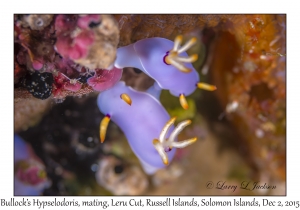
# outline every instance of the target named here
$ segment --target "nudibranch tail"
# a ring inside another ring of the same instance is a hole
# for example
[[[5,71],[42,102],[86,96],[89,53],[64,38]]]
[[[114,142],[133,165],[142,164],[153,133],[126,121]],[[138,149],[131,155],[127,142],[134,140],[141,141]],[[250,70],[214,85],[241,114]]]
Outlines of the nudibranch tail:
[[[159,141],[161,142],[165,141],[163,140],[166,139],[166,135],[170,128],[174,123],[176,119],[176,117],[171,118],[167,123],[166,123],[161,132],[159,137]]]
[[[153,144],[155,148],[161,157],[164,164],[167,165],[169,164],[168,157],[164,149],[164,148],[159,140],[155,139],[153,140]]]
[[[110,116],[108,115],[106,115],[102,120],[100,124],[100,139],[101,143],[103,143],[105,139],[107,128],[110,121]]]
[[[120,98],[124,101],[131,106],[132,102],[132,101],[129,95],[125,93],[124,93],[120,95]]]
[[[188,57],[183,57],[179,56],[179,54],[184,52],[190,48],[195,44],[197,40],[195,37],[189,40],[184,46],[180,47],[183,37],[180,35],[175,38],[174,43],[173,49],[165,56],[165,62],[170,65],[172,65],[179,70],[185,73],[188,73],[192,71],[192,69],[186,67],[183,63],[190,63],[194,62],[198,59],[198,55],[196,54],[193,55]]]
[[[179,99],[179,101],[181,105],[183,108],[184,109],[188,109],[188,107],[189,107],[185,97],[184,94],[180,94]]]
[[[183,148],[195,142],[197,139],[196,137],[178,142],[174,141],[178,135],[187,125],[191,124],[191,120],[186,120],[178,124],[175,129],[174,129],[170,135],[169,139],[165,138],[166,134],[171,126],[175,122],[176,118],[174,117],[173,117],[166,123],[162,130],[160,134],[159,139],[154,139],[152,143],[153,143],[154,148],[156,149],[162,160],[165,165],[168,165],[169,162],[167,153],[165,152],[171,151],[172,147],[179,148]]]
[[[217,87],[213,85],[210,85],[206,83],[199,82],[198,84],[197,82],[197,86],[198,88],[210,91],[213,91],[217,89]]]

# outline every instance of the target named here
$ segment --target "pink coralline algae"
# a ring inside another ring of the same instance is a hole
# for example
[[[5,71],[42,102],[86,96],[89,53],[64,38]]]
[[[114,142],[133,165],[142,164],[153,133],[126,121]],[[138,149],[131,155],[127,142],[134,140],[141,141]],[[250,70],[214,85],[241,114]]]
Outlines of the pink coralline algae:
[[[74,61],[75,63],[80,64],[90,69],[102,68],[106,69],[114,62],[119,35],[117,23],[114,19],[106,15],[58,15],[55,21],[55,27],[57,36],[57,40],[55,46],[57,52],[65,58],[68,58]]]
[[[88,79],[87,82],[94,90],[98,91],[102,91],[106,90],[110,88],[114,85],[121,79],[122,73],[122,69],[119,69],[114,67],[114,68],[108,71],[109,70],[103,70],[99,69],[94,72],[96,72],[94,76]]]
[[[57,52],[65,58],[69,58],[75,60],[86,57],[91,46],[94,43],[95,39],[93,31],[86,27],[87,23],[92,22],[94,19],[87,17],[89,16],[79,17],[79,21],[77,22],[77,16],[58,15],[55,22],[55,28],[57,32],[57,40],[55,45]],[[100,15],[98,15],[98,21],[100,21]],[[79,22],[80,27],[77,27]]]
[[[81,89],[81,83],[75,79],[71,79],[66,76],[60,72],[55,72],[57,73],[54,73],[54,85],[53,95],[57,97],[58,98],[63,97],[64,99],[64,90],[68,90],[76,92],[77,91]]]
[[[73,58],[69,56],[74,56],[73,61],[78,64],[82,65],[90,69],[98,69],[96,68],[106,69],[110,67],[113,63],[116,57],[116,50],[119,40],[119,29],[118,24],[112,16],[108,15],[78,15],[76,21],[75,28],[73,25],[74,23],[67,25],[67,29],[60,31],[60,27],[58,27],[58,37],[58,41],[56,45],[58,52],[63,51],[62,47],[66,47],[66,52],[71,54],[66,56]],[[64,43],[60,43],[59,40],[60,38],[64,38],[68,41],[72,43],[72,47],[64,46]]]
[[[90,93],[92,89],[101,91],[114,85],[121,77],[122,72],[113,70],[112,72],[104,72],[113,64],[116,54],[116,50],[119,37],[119,33],[117,23],[111,15],[105,15],[96,14],[92,15],[15,15],[14,36],[15,42],[14,69],[15,88],[25,88],[35,97],[41,99],[46,99],[52,95],[55,99],[63,99],[69,95],[80,95]],[[42,75],[47,73],[47,78],[54,81],[50,84],[49,81],[46,86],[48,93],[44,94],[43,80],[38,80],[36,76],[31,80],[31,75]],[[93,77],[88,84],[86,79]],[[40,90],[41,86],[43,90]]]
[[[86,15],[82,16],[78,19],[78,23],[77,21],[78,27],[80,27],[82,29],[88,29],[96,27],[101,23],[101,16],[99,15],[95,15],[95,14],[93,15]]]

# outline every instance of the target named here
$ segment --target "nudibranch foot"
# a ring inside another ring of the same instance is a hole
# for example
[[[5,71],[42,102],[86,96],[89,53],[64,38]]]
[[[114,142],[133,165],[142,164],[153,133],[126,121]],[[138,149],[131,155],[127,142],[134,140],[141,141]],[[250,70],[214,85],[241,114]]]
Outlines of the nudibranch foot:
[[[107,128],[110,121],[110,115],[107,114],[102,120],[100,124],[100,139],[101,143],[103,143],[105,139]]]
[[[206,83],[199,82],[198,84],[197,82],[197,86],[198,88],[210,91],[213,91],[217,89],[217,87],[213,85],[210,85]]]
[[[187,120],[180,122],[172,132],[167,140],[166,135],[167,134],[170,128],[174,123],[177,117],[173,117],[166,123],[162,130],[160,134],[159,139],[154,139],[152,143],[154,147],[160,156],[162,160],[165,165],[168,165],[169,163],[167,152],[170,151],[173,147],[176,148],[183,148],[197,141],[197,138],[195,137],[185,140],[178,142],[174,141],[178,135],[187,125],[191,124],[191,120]]]
[[[172,65],[180,71],[186,73],[188,73],[192,71],[193,70],[189,68],[184,65],[183,63],[191,63],[195,62],[198,58],[198,56],[197,54],[191,55],[193,56],[185,57],[179,56],[180,53],[184,52],[189,49],[196,43],[197,39],[194,37],[187,42],[184,46],[180,47],[181,44],[183,39],[181,35],[180,35],[176,37],[174,41],[174,46],[172,50],[166,53],[168,54],[164,57],[164,62],[167,64]]]

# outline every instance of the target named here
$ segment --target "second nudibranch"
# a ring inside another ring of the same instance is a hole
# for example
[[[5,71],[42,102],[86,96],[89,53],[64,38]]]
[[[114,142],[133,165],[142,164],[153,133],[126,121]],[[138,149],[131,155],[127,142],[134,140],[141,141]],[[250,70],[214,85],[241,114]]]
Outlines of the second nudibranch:
[[[171,118],[159,101],[154,97],[148,93],[136,91],[130,87],[127,87],[124,82],[118,82],[115,86],[99,94],[97,101],[98,106],[101,112],[107,116],[102,121],[100,127],[100,138],[103,143],[107,126],[110,119],[119,126],[124,133],[128,141],[130,146],[135,154],[139,159],[146,173],[151,174],[155,173],[155,171],[166,166],[174,157],[176,148],[182,148],[195,142],[198,138],[193,138],[178,142],[176,138],[182,129],[191,123],[189,119],[178,124],[176,128],[172,127],[176,118]]]
[[[114,65],[118,68],[132,67],[140,69],[149,76],[154,79],[160,88],[169,90],[171,94],[179,98],[183,108],[187,109],[187,105],[184,97],[194,92],[197,87],[209,90],[216,90],[215,86],[208,85],[200,82],[199,74],[194,68],[191,63],[197,60],[198,56],[197,54],[190,56],[185,52],[196,43],[196,38],[192,38],[184,45],[180,47],[183,37],[181,36],[177,36],[174,42],[164,38],[157,37],[140,40],[130,45],[123,47],[117,49],[117,57]]]

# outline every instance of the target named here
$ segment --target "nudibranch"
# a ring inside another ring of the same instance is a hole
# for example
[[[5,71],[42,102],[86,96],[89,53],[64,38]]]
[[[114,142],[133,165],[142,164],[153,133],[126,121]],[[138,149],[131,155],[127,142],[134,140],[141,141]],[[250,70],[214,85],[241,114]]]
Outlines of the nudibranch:
[[[33,149],[19,136],[15,134],[14,137],[14,167],[15,171],[14,178],[14,195],[23,195],[21,196],[35,195],[36,196],[41,194],[46,187],[47,189],[50,185],[50,182],[47,177],[45,165],[43,163],[34,153]]]
[[[133,151],[139,159],[146,173],[152,174],[157,170],[166,166],[174,157],[176,148],[182,148],[197,141],[197,137],[177,142],[176,137],[183,128],[191,123],[191,120],[182,121],[175,129],[173,125],[175,121],[174,117],[170,119],[170,116],[158,100],[150,94],[145,92],[140,92],[126,86],[124,82],[119,82],[111,88],[100,93],[97,99],[98,106],[101,112],[107,116],[103,118],[100,127],[100,138],[103,143],[107,126],[110,119],[119,126],[124,133]],[[130,100],[128,100],[128,96],[130,96]]]
[[[174,42],[164,38],[157,37],[140,40],[130,45],[123,47],[117,49],[117,57],[114,64],[117,68],[133,67],[139,69],[155,80],[157,84],[154,84],[162,89],[168,89],[172,95],[179,97],[182,107],[186,109],[188,108],[188,104],[186,103],[185,96],[189,95],[194,92],[197,87],[209,90],[216,90],[215,86],[210,85],[200,82],[199,74],[194,68],[191,63],[198,59],[197,53],[189,57],[186,52],[190,47],[196,43],[196,38],[193,38],[180,48],[183,37],[181,36],[177,36]]]

